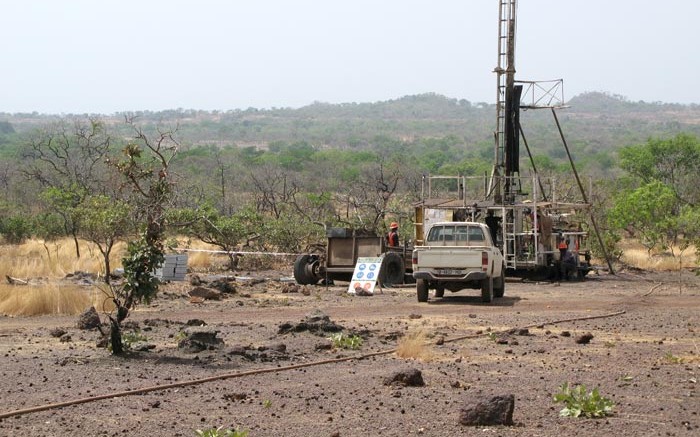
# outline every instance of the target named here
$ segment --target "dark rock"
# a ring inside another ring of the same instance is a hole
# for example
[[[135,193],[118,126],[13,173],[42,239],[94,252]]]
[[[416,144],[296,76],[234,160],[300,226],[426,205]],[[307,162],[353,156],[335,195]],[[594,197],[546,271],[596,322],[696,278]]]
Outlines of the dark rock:
[[[422,318],[422,315],[420,314],[412,313],[408,315],[409,319],[418,319]]]
[[[285,353],[287,349],[286,344],[282,343],[276,343],[269,346],[270,351],[271,350],[277,352]]]
[[[223,339],[217,338],[218,331],[211,330],[191,329],[185,330],[186,337],[178,342],[178,348],[187,353],[197,353],[206,350],[218,349],[224,345]]]
[[[560,334],[560,336],[565,337],[570,337],[571,335],[572,334],[568,331],[562,331]]]
[[[320,343],[315,346],[314,349],[318,351],[325,350],[331,350],[333,346],[332,345],[331,343]]]
[[[190,285],[195,286],[200,286],[203,282],[199,276],[197,275],[191,275],[189,281]]]
[[[106,348],[109,346],[110,340],[109,336],[101,336],[96,342],[96,347],[99,348]]]
[[[235,345],[230,348],[230,349],[228,353],[230,355],[239,355],[244,356],[246,355],[249,348],[245,346],[241,345]]]
[[[54,328],[50,330],[49,333],[52,337],[58,338],[63,336],[66,332],[64,329],[60,328]]]
[[[222,296],[220,291],[215,290],[203,287],[196,287],[191,290],[187,293],[191,297],[196,297],[201,298],[207,300],[221,300]]]
[[[521,328],[516,330],[516,334],[520,336],[526,336],[530,335],[529,332],[530,331],[526,328]]]
[[[301,287],[297,284],[285,284],[282,288],[281,292],[284,293],[299,293]]]
[[[71,342],[72,340],[72,338],[70,334],[65,333],[60,337],[60,341],[63,342]]]
[[[400,370],[389,376],[384,380],[384,385],[418,386],[424,386],[425,384],[420,370],[413,368],[409,368],[411,369]]]
[[[228,401],[241,401],[247,399],[247,394],[245,393],[233,393],[229,394],[224,394],[222,398]]]
[[[297,324],[293,324],[290,322],[286,322],[279,325],[278,334],[284,334],[292,332],[299,332],[308,331],[317,335],[325,335],[330,332],[339,332],[343,330],[343,327],[332,322],[328,316],[320,312],[316,312],[304,318],[304,320]]]
[[[435,344],[438,345],[443,345],[445,341],[445,338],[443,336],[439,336],[436,340]]]
[[[580,335],[575,338],[575,343],[580,344],[588,344],[595,337],[590,333],[587,333]]]
[[[188,326],[206,326],[207,324],[206,322],[200,319],[189,319],[185,324]]]
[[[142,352],[146,352],[152,350],[156,348],[156,344],[149,343],[142,341],[140,341],[135,343],[131,344],[130,349],[134,351]]]
[[[102,323],[98,314],[94,306],[85,310],[83,313],[79,315],[77,323],[77,327],[82,330],[87,330],[94,329],[100,327]]]
[[[136,331],[140,330],[140,326],[139,322],[132,320],[128,320],[124,322],[121,325],[122,330],[131,330]]]
[[[233,294],[237,293],[237,289],[235,285],[231,283],[229,279],[225,278],[221,278],[215,280],[211,282],[210,287],[211,287],[225,294]]]
[[[514,398],[513,394],[492,396],[478,395],[468,400],[460,410],[459,424],[467,426],[513,425]]]

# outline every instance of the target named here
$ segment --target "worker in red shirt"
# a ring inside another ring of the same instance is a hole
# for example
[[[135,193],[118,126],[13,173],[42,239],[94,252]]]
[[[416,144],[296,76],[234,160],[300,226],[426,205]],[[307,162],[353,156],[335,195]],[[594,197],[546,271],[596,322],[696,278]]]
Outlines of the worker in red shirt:
[[[399,226],[397,222],[392,222],[390,225],[390,230],[388,234],[387,235],[387,243],[389,247],[398,247],[399,245],[399,237],[398,230]]]

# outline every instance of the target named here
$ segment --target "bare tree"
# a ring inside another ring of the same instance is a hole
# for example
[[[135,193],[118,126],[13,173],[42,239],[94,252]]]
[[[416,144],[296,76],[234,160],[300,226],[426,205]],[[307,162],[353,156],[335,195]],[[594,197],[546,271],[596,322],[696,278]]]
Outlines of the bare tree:
[[[106,180],[108,171],[104,163],[110,151],[112,141],[103,122],[95,117],[84,120],[76,119],[71,122],[64,120],[43,130],[35,132],[30,138],[25,148],[23,157],[25,164],[21,170],[28,179],[36,181],[45,189],[52,189],[45,198],[56,212],[63,218],[66,234],[73,237],[77,257],[81,257],[78,242],[78,226],[73,213],[75,209],[87,195],[105,193],[107,187]]]

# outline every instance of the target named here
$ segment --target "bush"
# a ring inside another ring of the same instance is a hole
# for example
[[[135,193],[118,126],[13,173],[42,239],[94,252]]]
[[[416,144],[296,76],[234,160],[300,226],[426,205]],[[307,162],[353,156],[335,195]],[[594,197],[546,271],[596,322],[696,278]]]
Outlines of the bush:
[[[22,215],[17,214],[0,220],[0,232],[7,243],[14,244],[19,244],[31,236],[31,232],[33,227],[31,219]]]
[[[566,406],[560,411],[560,415],[566,417],[578,417],[599,418],[612,414],[612,410],[614,403],[609,399],[601,396],[597,388],[589,392],[584,385],[575,386],[570,388],[567,382],[560,387],[560,392],[554,396],[555,403],[563,402]]]

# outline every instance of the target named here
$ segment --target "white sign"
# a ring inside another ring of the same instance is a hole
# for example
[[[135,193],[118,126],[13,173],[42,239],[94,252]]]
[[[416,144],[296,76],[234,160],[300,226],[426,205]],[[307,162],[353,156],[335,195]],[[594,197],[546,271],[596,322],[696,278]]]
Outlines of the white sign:
[[[376,286],[383,258],[383,257],[376,257],[358,258],[354,271],[353,276],[348,289],[348,293],[353,294],[373,294]]]

